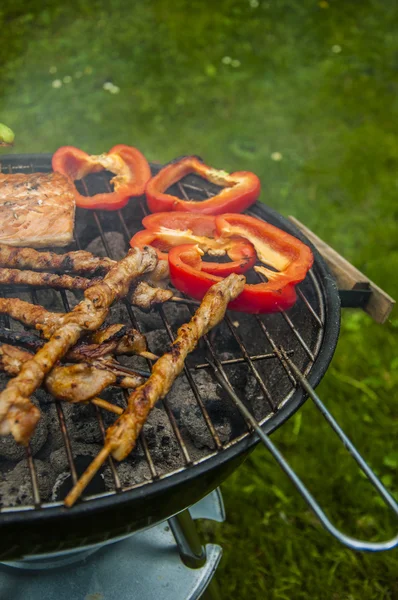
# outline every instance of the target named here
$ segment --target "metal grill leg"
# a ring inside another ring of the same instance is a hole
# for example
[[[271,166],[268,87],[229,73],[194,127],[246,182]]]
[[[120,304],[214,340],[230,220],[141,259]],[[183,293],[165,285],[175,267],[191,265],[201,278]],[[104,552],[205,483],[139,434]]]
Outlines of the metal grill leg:
[[[206,563],[206,554],[205,549],[202,545],[199,538],[194,521],[191,516],[188,509],[187,509],[168,520],[169,525],[171,529],[177,544],[181,559],[187,567],[195,569],[196,568],[200,568]]]

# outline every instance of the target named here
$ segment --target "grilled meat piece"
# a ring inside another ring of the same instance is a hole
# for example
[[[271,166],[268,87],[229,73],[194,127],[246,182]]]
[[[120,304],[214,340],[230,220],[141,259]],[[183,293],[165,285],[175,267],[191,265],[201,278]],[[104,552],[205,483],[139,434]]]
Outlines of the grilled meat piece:
[[[37,247],[56,246],[65,246],[73,240],[75,206],[74,185],[68,178],[58,173],[6,174],[0,174],[0,242],[13,246],[33,246]]]
[[[42,306],[32,304],[17,298],[0,298],[0,313],[7,314],[14,319],[30,327],[35,327],[39,329],[47,325],[56,325],[64,315],[63,313],[56,313],[48,311]]]
[[[33,271],[5,268],[0,268],[0,285],[23,285],[39,287],[50,287],[56,289],[80,290],[84,290],[97,281],[81,277],[72,277],[69,275],[59,275],[51,273],[41,273]]]
[[[109,370],[103,369],[94,365],[85,363],[81,363],[73,365],[56,367],[47,375],[46,382],[46,387],[50,393],[59,399],[74,403],[84,402],[98,395],[102,390],[111,385],[117,385],[123,388],[129,388],[133,389],[144,383],[145,379],[139,375],[134,376],[118,375]]]
[[[157,287],[153,287],[144,281],[140,281],[137,285],[134,290],[131,297],[131,303],[136,306],[145,311],[148,311],[156,305],[169,301],[173,296],[173,292],[170,290]]]
[[[46,323],[42,328],[45,336],[51,339],[39,350],[33,358],[24,364],[19,374],[13,379],[9,381],[7,387],[0,394],[0,434],[5,435],[11,432],[18,443],[27,444],[40,416],[40,411],[31,403],[29,398],[58,360],[62,358],[85,331],[94,331],[102,325],[109,311],[111,304],[117,299],[126,295],[133,280],[147,271],[153,270],[157,262],[156,252],[149,248],[142,251],[137,249],[131,249],[125,258],[114,265],[101,282],[96,283],[84,292],[85,298],[71,312],[64,315],[54,324]]]
[[[117,262],[107,257],[98,257],[86,251],[74,251],[62,254],[58,254],[50,251],[45,251],[39,252],[31,248],[11,247],[0,243],[0,266],[5,267],[23,269],[27,268],[39,271],[58,271],[74,273],[84,275],[95,275],[101,272],[108,272]]]
[[[77,344],[66,354],[65,359],[74,362],[78,362],[87,361],[110,355],[141,355],[148,358],[147,345],[145,336],[137,330],[120,324],[115,324],[103,328],[102,330],[91,335]],[[0,341],[17,345],[33,350],[37,351],[45,344],[44,340],[34,335],[18,332],[5,328],[0,328]]]
[[[188,354],[194,350],[200,338],[216,325],[223,319],[228,303],[240,294],[245,284],[245,276],[232,274],[220,282],[212,286],[203,298],[202,302],[189,323],[182,325],[179,329],[170,351],[164,354],[154,365],[151,375],[143,385],[138,388],[130,395],[127,408],[124,412],[107,431],[104,448],[94,460],[65,499],[65,506],[72,506],[110,453],[117,460],[123,460],[134,448],[137,438],[151,410],[159,399],[164,398],[183,369],[185,360]]]
[[[53,396],[59,399],[74,403],[86,402],[94,399],[95,403],[107,409],[120,414],[119,410],[108,402],[96,398],[97,394],[110,385],[117,385],[124,388],[136,388],[145,381],[143,377],[133,373],[129,376],[105,369],[103,366],[95,366],[84,363],[76,365],[61,367],[56,367],[50,372],[45,381],[46,387]],[[19,373],[23,364],[32,358],[32,354],[17,347],[2,343],[0,347],[0,369],[13,376]]]
[[[69,360],[77,362],[111,354],[118,355],[130,355],[137,354],[147,356],[147,345],[145,336],[135,329],[121,324],[114,324],[105,327],[93,333],[70,350],[66,356]],[[34,305],[16,298],[0,298],[0,313],[6,314],[28,326],[33,326],[39,329],[46,328],[50,323],[53,327],[58,323],[62,324],[62,320],[66,313],[53,313],[38,305]],[[7,342],[18,343],[29,348],[37,350],[44,345],[44,341],[38,338],[3,328],[0,332],[0,340]]]
[[[69,360],[79,361],[102,357],[110,354],[115,355],[147,355],[147,344],[145,336],[136,329],[119,324],[115,324],[106,327],[88,336],[88,344],[84,340],[78,344],[69,352],[67,356]]]

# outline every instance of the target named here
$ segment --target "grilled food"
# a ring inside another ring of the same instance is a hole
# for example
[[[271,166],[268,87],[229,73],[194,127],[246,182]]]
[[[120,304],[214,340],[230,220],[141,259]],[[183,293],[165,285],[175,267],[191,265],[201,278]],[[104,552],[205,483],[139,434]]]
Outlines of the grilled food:
[[[102,325],[109,311],[111,304],[117,299],[126,295],[133,280],[147,271],[153,270],[157,262],[156,253],[149,248],[143,251],[135,249],[130,250],[126,257],[112,267],[103,280],[93,285],[84,292],[85,298],[70,312],[61,317],[56,324],[49,323],[42,327],[44,335],[51,338],[37,353],[33,358],[24,364],[19,374],[13,379],[9,381],[7,387],[0,394],[0,434],[5,435],[11,432],[18,443],[27,444],[40,416],[40,412],[30,401],[30,397],[59,359],[63,357],[78,340],[84,332],[94,331]]]
[[[79,364],[72,367],[57,367],[46,377],[46,388],[57,398],[74,403],[90,401],[118,415],[122,410],[102,399],[96,397],[96,394],[109,385],[119,385],[123,387],[133,388],[143,383],[144,379],[138,375],[129,377],[123,376],[120,382],[114,373],[85,364]],[[23,364],[32,358],[32,354],[17,347],[2,343],[0,347],[0,369],[12,376],[18,375]]]
[[[170,290],[157,287],[153,287],[144,281],[140,281],[136,286],[131,296],[131,303],[136,306],[145,311],[150,311],[154,306],[169,301],[173,296],[173,292]]]
[[[196,346],[200,338],[221,321],[224,316],[228,303],[239,295],[245,286],[245,276],[232,274],[227,278],[213,286],[206,294],[200,306],[195,313],[190,322],[181,326],[169,352],[163,355],[155,364],[151,375],[146,382],[130,395],[127,408],[124,412],[107,431],[104,448],[94,460],[78,482],[65,499],[65,506],[72,506],[79,497],[89,482],[110,454],[118,460],[124,459],[134,447],[138,436],[151,410],[158,400],[166,396],[173,383],[184,367],[185,358]]]
[[[59,173],[5,174],[0,174],[0,242],[13,246],[31,246],[35,247],[56,246],[65,246],[73,240],[73,235],[75,208],[74,188],[72,182]]]
[[[24,285],[38,287],[50,287],[56,289],[81,290],[85,290],[96,281],[82,277],[74,277],[65,274],[59,275],[52,273],[41,273],[33,271],[5,268],[0,268],[0,285]]]
[[[84,360],[92,359],[111,354],[118,355],[127,355],[138,354],[146,358],[158,358],[148,351],[145,336],[135,329],[121,324],[114,324],[102,328],[98,331],[93,333],[76,345],[67,353],[66,358],[72,361],[78,362]],[[62,323],[67,313],[56,313],[48,311],[42,306],[33,304],[14,298],[0,298],[0,313],[6,314],[26,325],[44,331],[50,337],[53,328]],[[29,348],[37,350],[44,345],[43,341],[35,337],[5,329],[0,329],[0,336],[2,341],[18,343]]]
[[[57,254],[50,251],[43,251],[39,252],[32,248],[26,248],[10,247],[0,243],[0,266],[21,269],[31,269],[41,271],[60,271],[85,275],[95,275],[101,272],[108,272],[117,262],[107,257],[98,257],[86,251],[74,251],[62,254]]]

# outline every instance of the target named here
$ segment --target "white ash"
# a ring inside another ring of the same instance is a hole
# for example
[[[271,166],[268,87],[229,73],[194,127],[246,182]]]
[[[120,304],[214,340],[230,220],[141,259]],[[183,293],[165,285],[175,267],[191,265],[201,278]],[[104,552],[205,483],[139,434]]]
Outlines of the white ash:
[[[149,468],[145,460],[139,460],[132,464],[126,461],[116,465],[117,472],[120,480],[121,486],[127,488],[135,484],[151,480],[151,476]],[[106,466],[103,473],[104,481],[106,489],[107,490],[111,491],[115,489],[115,484],[110,466]]]
[[[10,506],[29,505],[33,503],[33,496],[31,480],[28,465],[26,461],[21,461],[11,472],[7,474],[7,479],[0,483],[0,506]],[[42,501],[48,500],[50,498],[53,485],[55,478],[55,474],[51,466],[40,460],[34,460],[34,464],[36,469],[40,497]]]
[[[60,474],[66,471],[69,471],[69,463],[67,457],[65,448],[63,447],[51,453],[50,458],[50,464],[55,473]],[[102,447],[101,445],[91,444],[76,443],[72,445],[73,456],[75,460],[78,457],[87,457],[94,458],[98,454]]]
[[[56,477],[55,482],[52,489],[51,498],[52,501],[57,501],[59,500],[61,495],[61,489],[67,480],[69,480],[71,476],[70,472],[66,471],[61,473]]]
[[[104,236],[110,250],[110,256],[115,260],[120,260],[127,254],[128,247],[124,237],[119,231],[109,231],[104,233]],[[97,236],[86,246],[85,250],[90,252],[95,255],[100,256],[108,256],[101,237]]]

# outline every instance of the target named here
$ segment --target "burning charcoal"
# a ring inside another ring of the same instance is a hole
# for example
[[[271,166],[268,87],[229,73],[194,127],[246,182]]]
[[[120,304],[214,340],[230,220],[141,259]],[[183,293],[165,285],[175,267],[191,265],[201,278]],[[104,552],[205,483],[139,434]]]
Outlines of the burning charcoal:
[[[151,413],[143,429],[145,437],[152,459],[157,463],[167,462],[166,465],[180,458],[180,454],[179,445],[176,439],[169,420],[166,413],[162,410],[158,408],[154,408]]]
[[[164,329],[158,329],[148,332],[145,336],[147,340],[149,350],[157,355],[161,355],[168,351],[170,346],[170,339],[167,333]]]
[[[158,330],[163,328],[163,323],[159,313],[154,309],[147,313],[133,306],[133,311],[140,325],[140,327],[144,333],[151,332],[154,330]]]
[[[102,443],[102,436],[96,415],[92,406],[88,404],[69,404],[65,402],[61,404],[70,440],[85,443]],[[55,403],[50,406],[49,415],[49,426],[53,449],[62,447],[64,444]]]
[[[270,408],[268,403],[264,396],[262,391],[259,385],[253,376],[250,376],[246,384],[245,389],[245,396],[248,400],[248,408],[252,407],[253,414],[257,420],[260,420],[266,416],[270,412]]]
[[[225,364],[224,369],[227,376],[234,389],[239,393],[239,391],[243,391],[245,387],[249,373],[249,366],[245,363],[237,363],[229,366]],[[229,352],[224,352],[219,354],[219,361],[228,360],[239,357],[239,354],[233,354]],[[212,372],[209,370],[210,374]]]
[[[123,258],[126,254],[128,248],[124,237],[122,234],[116,231],[105,232],[105,238],[110,250],[110,256],[115,260],[119,260]],[[107,255],[104,245],[100,236],[94,239],[89,243],[85,249],[95,255],[103,256]]]
[[[7,473],[5,480],[0,485],[0,504],[3,506],[11,506],[28,505],[33,503],[33,498],[31,480],[28,466],[26,460],[18,464],[11,472]],[[55,477],[53,469],[47,464],[40,460],[35,460],[34,462],[37,474],[37,479],[41,500],[48,500],[50,496]]]
[[[62,448],[52,453],[50,459],[51,464],[58,475],[55,481],[52,491],[52,500],[62,500],[73,486],[73,483],[65,450]],[[102,446],[81,444],[73,444],[73,451],[74,463],[78,477],[80,477],[101,449]],[[105,492],[105,487],[102,472],[98,472],[94,477],[90,484],[85,490],[88,495],[93,494]]]
[[[133,464],[129,464],[128,462],[123,462],[117,465],[117,471],[120,481],[122,487],[128,487],[141,482],[148,481],[151,479],[150,471],[146,461],[144,460],[140,460]],[[115,484],[111,470],[108,465],[104,470],[104,479],[106,490],[115,490]]]
[[[89,444],[94,443],[102,443],[103,437],[99,426],[98,419],[92,406],[83,404],[74,405],[74,409],[70,415],[70,419],[68,423],[68,427],[70,434],[72,440]]]
[[[51,465],[54,471],[59,474],[69,470],[69,464],[66,453],[65,449],[64,447],[58,449],[51,453],[50,460]],[[101,445],[92,444],[88,444],[76,443],[72,444],[73,456],[75,460],[79,457],[87,457],[90,459],[94,458],[99,452],[101,449]]]
[[[62,302],[60,295],[52,289],[40,289],[36,291],[37,299],[38,303],[45,307],[47,310],[57,312],[64,312],[65,308]],[[31,298],[28,297],[27,301],[31,303]]]
[[[113,306],[111,311],[107,318],[106,323],[107,325],[117,323],[130,324],[130,319],[129,314],[126,307],[122,302],[119,302]]]
[[[17,444],[11,434],[4,436],[0,436],[0,456],[12,461],[19,461],[26,456],[26,452],[25,448],[19,444]],[[47,439],[48,432],[47,421],[47,415],[42,414],[30,442],[30,446],[33,457],[38,453],[45,443]]]

